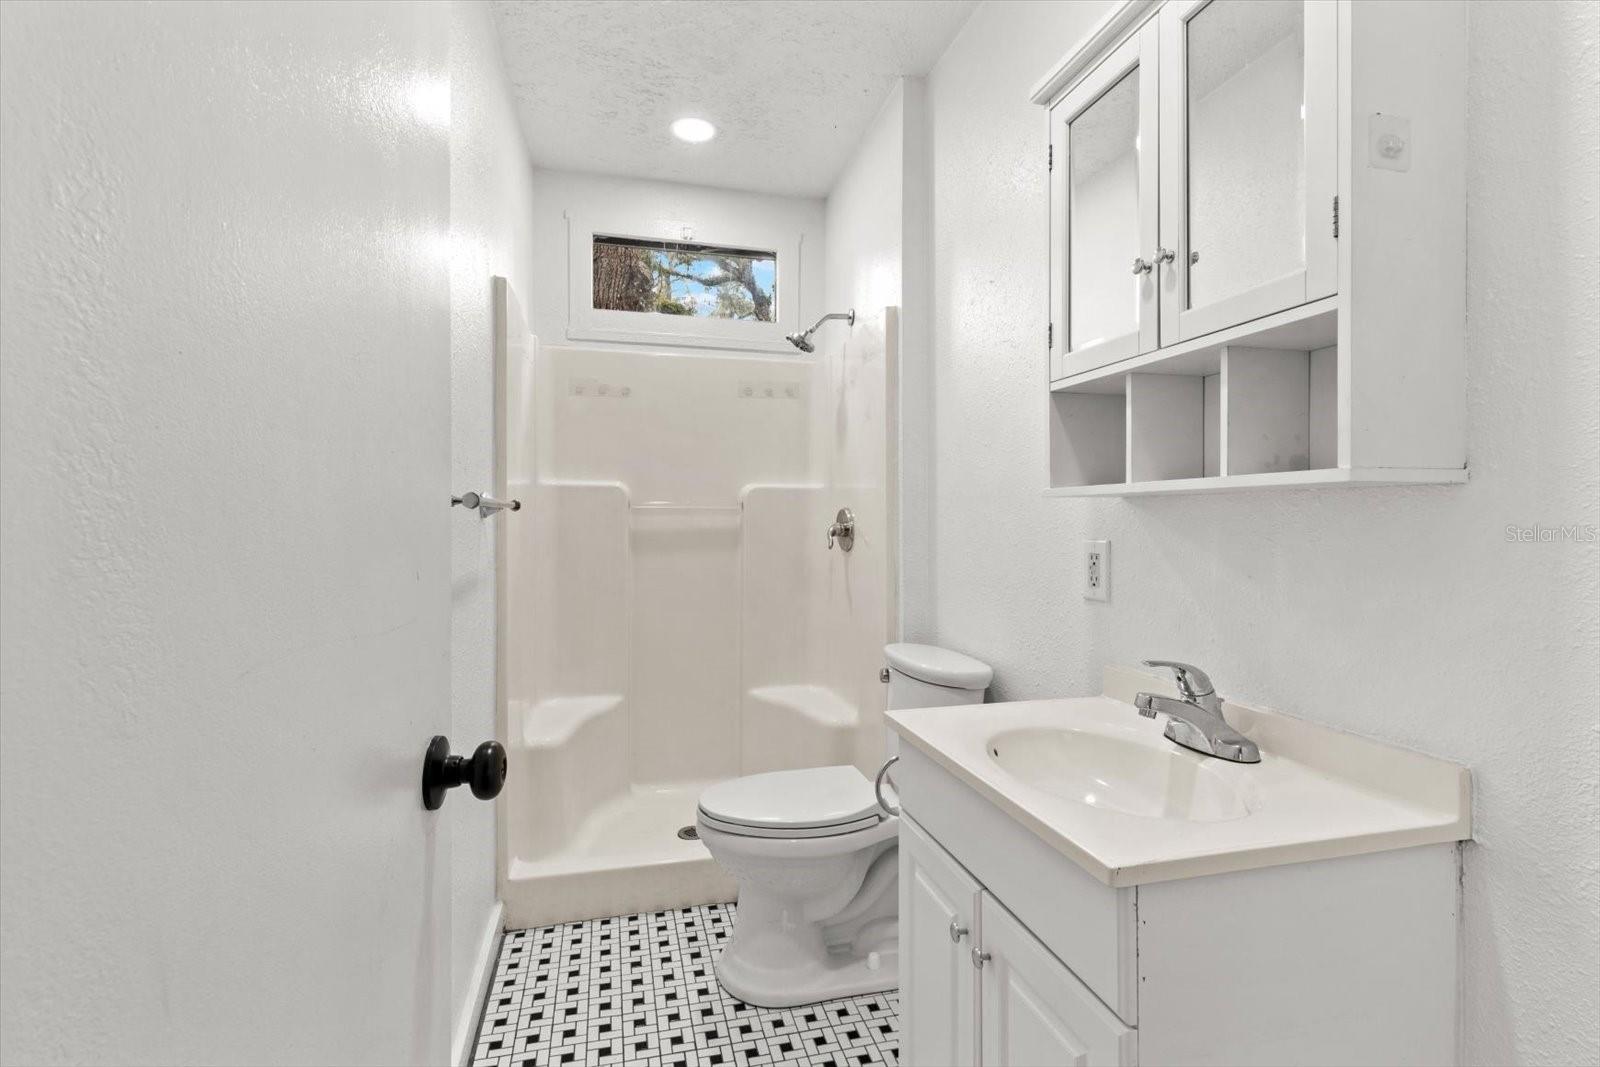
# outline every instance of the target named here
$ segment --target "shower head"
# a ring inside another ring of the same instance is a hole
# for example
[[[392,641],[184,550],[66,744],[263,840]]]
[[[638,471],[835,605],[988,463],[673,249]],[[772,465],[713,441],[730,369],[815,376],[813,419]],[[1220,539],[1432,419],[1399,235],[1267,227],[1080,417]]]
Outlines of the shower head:
[[[805,331],[786,335],[786,339],[798,349],[805,353],[814,353],[815,347],[810,340],[811,336],[827,321],[834,319],[844,319],[848,324],[853,325],[855,317],[854,309],[841,313],[831,313],[823,315],[815,324]]]

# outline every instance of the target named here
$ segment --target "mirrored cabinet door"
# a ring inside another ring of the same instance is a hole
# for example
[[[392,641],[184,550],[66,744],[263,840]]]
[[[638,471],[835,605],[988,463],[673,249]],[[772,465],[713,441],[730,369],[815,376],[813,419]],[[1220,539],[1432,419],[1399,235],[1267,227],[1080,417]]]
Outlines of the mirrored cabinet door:
[[[1336,9],[1332,0],[1172,0],[1161,10],[1162,114],[1162,237],[1177,254],[1161,271],[1162,305],[1161,345],[1173,344],[1334,293],[1338,263],[1333,221],[1336,186]]]
[[[1052,319],[1051,378],[1088,370],[1156,348],[1159,341],[1156,266],[1159,220],[1157,27],[1152,23],[1119,48],[1051,111]]]

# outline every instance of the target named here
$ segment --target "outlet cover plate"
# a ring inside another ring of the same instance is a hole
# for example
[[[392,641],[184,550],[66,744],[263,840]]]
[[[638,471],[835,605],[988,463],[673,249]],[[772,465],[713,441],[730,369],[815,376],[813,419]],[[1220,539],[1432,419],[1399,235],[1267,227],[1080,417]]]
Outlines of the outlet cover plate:
[[[1106,540],[1085,540],[1084,545],[1082,568],[1083,598],[1087,600],[1104,602],[1109,600],[1110,566],[1110,542]]]

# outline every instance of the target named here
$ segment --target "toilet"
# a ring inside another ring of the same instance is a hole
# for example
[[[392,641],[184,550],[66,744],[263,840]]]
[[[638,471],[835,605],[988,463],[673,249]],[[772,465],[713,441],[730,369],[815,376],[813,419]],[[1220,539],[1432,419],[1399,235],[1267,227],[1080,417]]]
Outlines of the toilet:
[[[892,989],[899,985],[897,942],[897,818],[878,805],[872,782],[852,765],[768,772],[717,783],[701,793],[697,821],[698,834],[714,859],[732,876],[740,889],[733,931],[714,968],[728,994],[757,1007],[784,1007]],[[926,645],[892,644],[885,648],[889,677],[888,706],[893,709],[982,703],[993,672],[987,665],[959,653]]]

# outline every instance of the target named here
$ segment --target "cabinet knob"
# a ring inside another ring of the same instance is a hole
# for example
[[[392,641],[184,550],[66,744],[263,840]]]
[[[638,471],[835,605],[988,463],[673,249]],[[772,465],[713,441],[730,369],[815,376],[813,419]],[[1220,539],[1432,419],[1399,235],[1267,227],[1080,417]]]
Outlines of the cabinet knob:
[[[1133,262],[1132,273],[1137,276],[1143,274],[1150,273],[1154,266],[1141,257],[1136,257]]]
[[[971,957],[972,963],[975,968],[980,969],[991,959],[991,953],[980,951],[975,946],[971,951]]]
[[[1176,251],[1158,247],[1155,252],[1154,257],[1154,261],[1156,265],[1173,262],[1176,257]]]
[[[959,918],[952,918],[949,927],[949,935],[953,943],[959,943],[963,937],[967,935],[969,931],[967,927],[960,924]]]

